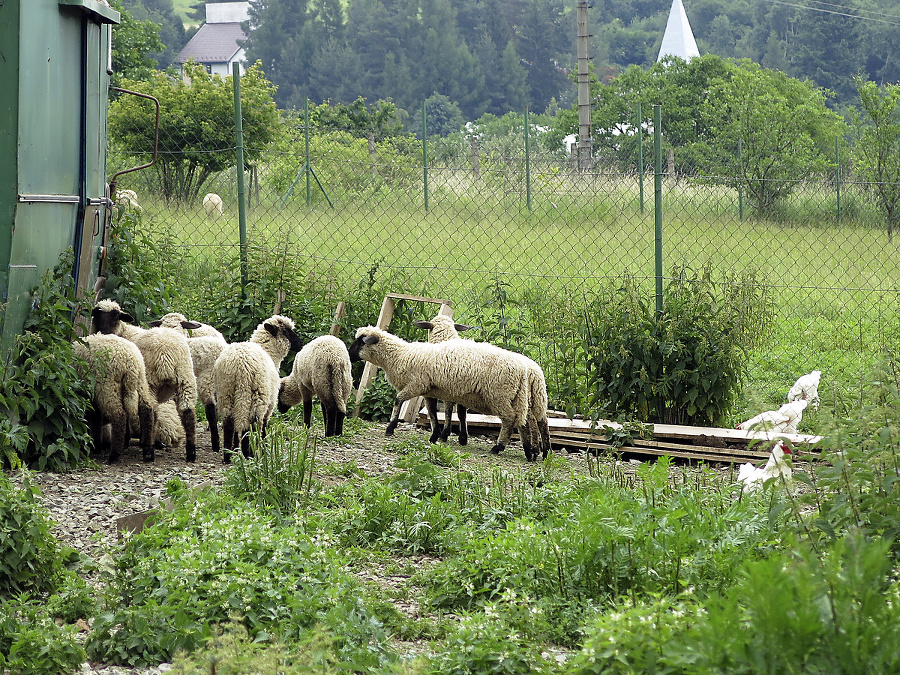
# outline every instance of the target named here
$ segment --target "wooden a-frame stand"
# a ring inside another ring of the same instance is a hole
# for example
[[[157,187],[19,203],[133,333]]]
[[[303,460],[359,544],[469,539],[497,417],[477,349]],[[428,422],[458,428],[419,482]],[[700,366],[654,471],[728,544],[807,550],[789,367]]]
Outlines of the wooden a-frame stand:
[[[430,303],[440,305],[439,314],[445,315],[452,318],[453,314],[452,302],[448,300],[390,293],[386,295],[382,305],[376,327],[387,330],[391,322],[397,300],[404,300]],[[356,394],[356,407],[353,415],[358,417],[360,405],[366,390],[370,385],[377,373],[377,366],[366,362]],[[423,404],[423,397],[416,397],[403,403],[400,413],[400,418],[407,422],[413,422]]]

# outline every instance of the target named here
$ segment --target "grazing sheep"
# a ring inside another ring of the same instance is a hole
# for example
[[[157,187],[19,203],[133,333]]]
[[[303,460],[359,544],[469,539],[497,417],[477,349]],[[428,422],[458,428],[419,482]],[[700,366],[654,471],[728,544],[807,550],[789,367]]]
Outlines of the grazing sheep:
[[[537,454],[526,426],[530,401],[530,387],[527,373],[517,355],[490,344],[464,340],[451,340],[441,343],[410,343],[379,328],[370,326],[359,328],[349,350],[351,362],[365,360],[384,369],[388,381],[397,391],[391,418],[386,430],[386,435],[392,435],[398,423],[400,406],[404,401],[417,396],[454,401],[468,407],[501,418],[500,437],[490,452],[498,455],[509,442],[513,427],[518,428],[527,460],[533,461]]]
[[[159,404],[173,399],[182,421],[185,433],[186,462],[196,461],[196,413],[197,387],[187,338],[181,333],[173,329],[161,327],[146,329],[127,323],[134,319],[113,300],[101,300],[92,309],[92,324],[94,332],[118,335],[134,342],[140,350],[144,360],[147,379],[151,392]]]
[[[281,379],[278,401],[279,412],[284,413],[292,406],[302,402],[304,407],[304,422],[307,427],[311,427],[312,397],[317,396],[321,404],[325,426],[325,437],[338,436],[343,433],[343,423],[346,416],[346,402],[351,392],[352,384],[351,367],[347,347],[339,338],[329,335],[325,335],[308,342],[295,357],[291,374]]]
[[[143,357],[135,344],[116,335],[92,334],[73,344],[74,354],[87,362],[96,376],[93,395],[93,410],[89,413],[88,422],[94,444],[94,452],[99,452],[102,444],[103,426],[108,423],[111,427],[108,463],[114,463],[119,458],[131,433],[140,432],[140,442],[144,461],[154,461],[152,438],[154,429],[156,402],[148,386]]]
[[[203,199],[203,207],[209,219],[215,219],[223,215],[223,200],[217,193],[207,193]]]
[[[165,315],[160,319],[148,323],[153,327],[166,327],[181,330],[186,334],[197,385],[198,398],[204,406],[211,438],[212,451],[217,454],[220,450],[220,438],[218,430],[218,419],[213,378],[213,365],[227,343],[221,332],[209,325],[196,322],[190,322],[180,313],[173,312]]]
[[[248,430],[257,429],[263,436],[268,421],[277,403],[280,384],[279,366],[289,351],[298,351],[303,344],[294,331],[295,326],[293,320],[280,315],[274,315],[257,326],[249,341],[228,344],[222,351],[213,366],[213,379],[218,409],[222,417],[223,433],[224,462],[229,464],[231,451],[239,444],[245,457],[251,456]]]
[[[551,448],[547,412],[548,398],[543,370],[535,361],[521,354],[509,352],[520,360],[523,366],[528,372],[529,398],[530,404],[527,424],[533,447],[539,449],[545,459]],[[430,331],[429,342],[438,343],[453,339],[461,339],[458,332],[472,328],[455,322],[446,315],[439,314],[430,321],[416,321],[416,326]],[[445,401],[445,423],[442,430],[438,429],[436,403],[435,399],[426,399],[426,404],[431,422],[432,430],[431,443],[435,442],[439,437],[443,442],[449,438],[452,422],[453,402]],[[466,417],[466,407],[457,404],[459,424],[459,443],[465,446],[468,436]]]
[[[126,189],[118,189],[115,198],[117,204],[121,204],[127,209],[133,210],[138,213],[142,213],[142,208],[138,202],[136,193],[134,190]]]
[[[452,419],[454,408],[456,408],[459,422],[459,431],[458,440],[461,445],[467,445],[468,434],[466,420],[466,408],[451,401],[444,401],[445,415],[445,420],[443,428],[439,428],[439,421],[437,417],[437,399],[426,398],[426,408],[428,412],[432,431],[430,442],[434,443],[439,440],[446,442],[449,438],[452,428]],[[416,321],[414,325],[429,331],[429,343],[439,343],[451,339],[460,339],[459,332],[471,329],[471,326],[456,323],[449,317],[439,313],[432,321]]]

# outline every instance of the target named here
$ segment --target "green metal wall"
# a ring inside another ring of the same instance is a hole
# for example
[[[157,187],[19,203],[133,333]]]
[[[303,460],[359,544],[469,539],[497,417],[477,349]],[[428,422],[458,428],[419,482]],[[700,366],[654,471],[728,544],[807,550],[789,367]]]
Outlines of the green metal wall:
[[[97,0],[1,0],[0,5],[0,91],[4,92],[0,113],[0,289],[5,307],[0,308],[0,352],[5,355],[22,326],[30,307],[29,293],[45,270],[54,266],[62,252],[70,245],[83,254],[78,259],[79,285],[86,287],[96,273],[97,255],[104,231],[95,218],[106,209],[106,132],[110,25],[118,21],[119,14]]]

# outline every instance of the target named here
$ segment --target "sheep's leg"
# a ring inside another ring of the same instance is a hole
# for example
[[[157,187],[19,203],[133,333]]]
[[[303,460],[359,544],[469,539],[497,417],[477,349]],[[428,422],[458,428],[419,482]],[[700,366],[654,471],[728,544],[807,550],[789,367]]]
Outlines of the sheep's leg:
[[[212,450],[216,454],[221,450],[219,431],[218,431],[217,408],[214,402],[208,402],[204,407],[209,426],[209,430],[211,438]]]
[[[509,444],[513,425],[511,420],[507,418],[501,418],[501,428],[497,444],[492,447],[491,452],[493,454],[498,454],[503,451],[505,447]]]
[[[460,445],[467,445],[468,433],[466,416],[467,408],[461,405],[456,405],[459,429],[458,441]]]
[[[223,418],[222,424],[223,426],[223,444],[224,448],[223,455],[223,462],[226,464],[230,464],[231,460],[231,452],[234,448],[235,445],[234,420],[233,416],[226,414]]]
[[[141,400],[138,405],[138,414],[140,425],[140,443],[142,450],[143,461],[152,463],[155,459],[155,453],[153,443],[153,434],[155,423],[155,418],[154,411],[151,405]]]
[[[526,459],[529,462],[535,461],[537,454],[537,450],[534,449],[532,433],[536,431],[536,427],[526,421],[526,424],[518,427],[518,429]]]
[[[431,443],[435,443],[439,440],[446,440],[438,423],[437,410],[437,404],[438,402],[436,398],[427,397],[425,401],[427,412],[429,419],[432,432],[429,441]]]
[[[338,435],[336,429],[338,408],[336,398],[329,392],[325,392],[324,396],[320,396],[320,400],[325,427],[325,437],[332,437]]]
[[[127,428],[126,416],[123,410],[121,415],[109,420],[111,424],[111,431],[110,448],[107,463],[111,464],[115,463],[119,458],[122,451],[125,447]]]
[[[408,399],[402,398],[399,394],[395,399],[395,403],[391,413],[391,417],[386,429],[386,436],[392,436],[398,424],[400,416],[399,414],[402,403]]]
[[[341,436],[343,433],[343,426],[346,415],[346,413],[337,408],[334,412],[335,417],[334,432],[334,436]]]
[[[181,421],[186,435],[185,441],[186,451],[186,462],[192,463],[196,461],[196,412],[193,406],[189,406],[180,412]]]
[[[444,401],[445,417],[444,425],[440,431],[440,440],[443,442],[448,442],[452,429],[452,421],[455,404],[450,401]]]
[[[552,450],[550,438],[548,419],[545,417],[537,422],[538,426],[539,432],[541,438],[542,458],[546,459],[548,455]]]
[[[101,453],[102,439],[102,415],[96,410],[92,408],[86,414],[86,418],[93,446],[89,454],[94,455]]]
[[[242,454],[245,458],[249,458],[253,456],[252,450],[250,446],[250,436],[251,430],[247,430],[241,435],[240,444]]]
[[[304,423],[307,428],[311,428],[312,403],[312,399],[311,398],[307,399],[303,399],[303,403]]]

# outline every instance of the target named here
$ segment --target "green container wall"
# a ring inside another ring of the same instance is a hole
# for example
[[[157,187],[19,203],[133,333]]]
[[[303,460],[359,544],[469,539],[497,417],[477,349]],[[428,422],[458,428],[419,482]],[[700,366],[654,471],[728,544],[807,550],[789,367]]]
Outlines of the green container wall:
[[[4,92],[0,106],[0,290],[3,304],[0,309],[0,352],[5,358],[30,309],[30,292],[45,270],[53,267],[68,247],[76,248],[79,287],[88,288],[96,274],[103,230],[97,218],[103,214],[106,201],[106,138],[111,24],[119,22],[119,14],[99,0],[0,0],[0,91]]]

